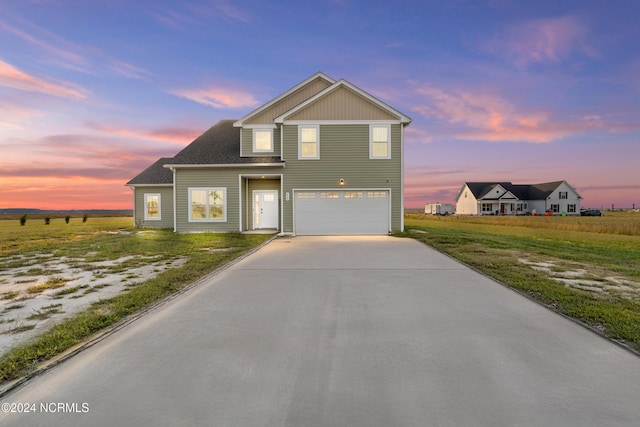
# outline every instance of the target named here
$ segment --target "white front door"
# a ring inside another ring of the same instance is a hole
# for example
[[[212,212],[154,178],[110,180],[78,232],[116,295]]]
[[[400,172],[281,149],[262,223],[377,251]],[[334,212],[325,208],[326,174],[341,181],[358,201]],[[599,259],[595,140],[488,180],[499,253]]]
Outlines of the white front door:
[[[253,229],[278,229],[278,190],[253,190],[254,210],[254,218]]]

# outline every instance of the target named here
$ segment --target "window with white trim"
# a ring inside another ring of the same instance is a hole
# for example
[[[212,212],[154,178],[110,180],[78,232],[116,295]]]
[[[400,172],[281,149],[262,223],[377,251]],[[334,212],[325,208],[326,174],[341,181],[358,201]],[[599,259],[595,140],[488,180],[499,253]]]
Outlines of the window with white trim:
[[[320,158],[319,145],[319,126],[300,125],[299,128],[299,159],[305,159],[314,160]]]
[[[161,220],[161,194],[144,194],[144,220]]]
[[[226,208],[226,188],[189,188],[189,221],[194,222],[226,222],[227,209]]]
[[[571,213],[576,213],[576,204],[568,204],[567,209],[568,212]]]
[[[484,213],[489,213],[493,212],[493,207],[492,203],[482,203],[481,206],[481,211]]]
[[[560,205],[558,204],[551,204],[551,212],[556,213],[560,212]]]
[[[273,129],[253,129],[253,152],[274,152],[273,141]]]
[[[563,191],[559,192],[559,199],[568,199],[568,193],[567,191],[561,192]]]
[[[370,159],[390,159],[391,157],[390,125],[370,125]]]

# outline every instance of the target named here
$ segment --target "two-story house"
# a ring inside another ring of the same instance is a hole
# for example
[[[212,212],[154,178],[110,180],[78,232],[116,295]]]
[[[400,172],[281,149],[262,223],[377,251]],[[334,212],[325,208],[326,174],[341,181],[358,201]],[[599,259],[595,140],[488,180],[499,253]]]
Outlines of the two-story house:
[[[574,188],[565,181],[552,182],[536,184],[513,184],[509,182],[467,182],[459,189],[456,201],[456,214],[469,215],[522,215],[535,213],[541,215],[547,213],[555,215],[565,214],[570,215],[580,215],[580,203],[581,197]]]
[[[404,229],[403,176],[404,128],[410,124],[410,118],[345,80],[335,80],[322,73],[317,73],[238,120],[224,120],[217,123],[172,158],[162,158],[127,183],[134,191],[134,224],[143,227],[172,228],[178,232],[274,230],[286,234],[383,234]]]

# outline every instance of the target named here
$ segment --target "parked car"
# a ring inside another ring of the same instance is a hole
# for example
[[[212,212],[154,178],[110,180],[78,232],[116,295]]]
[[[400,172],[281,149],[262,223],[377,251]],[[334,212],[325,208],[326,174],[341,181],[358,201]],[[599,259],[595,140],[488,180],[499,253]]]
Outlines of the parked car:
[[[580,215],[583,216],[602,216],[602,211],[598,209],[581,209],[580,211]]]

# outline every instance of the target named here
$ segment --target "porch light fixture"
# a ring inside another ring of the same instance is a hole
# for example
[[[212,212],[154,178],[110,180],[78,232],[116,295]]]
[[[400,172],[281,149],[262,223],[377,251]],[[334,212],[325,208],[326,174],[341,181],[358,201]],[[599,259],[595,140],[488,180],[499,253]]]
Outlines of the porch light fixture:
[[[342,186],[344,186],[345,182],[344,179],[341,178],[339,181],[339,185]]]

